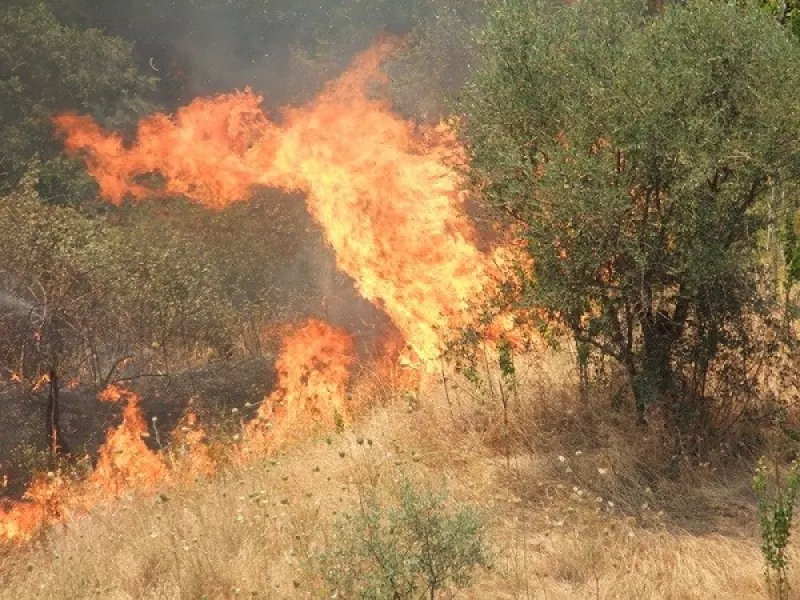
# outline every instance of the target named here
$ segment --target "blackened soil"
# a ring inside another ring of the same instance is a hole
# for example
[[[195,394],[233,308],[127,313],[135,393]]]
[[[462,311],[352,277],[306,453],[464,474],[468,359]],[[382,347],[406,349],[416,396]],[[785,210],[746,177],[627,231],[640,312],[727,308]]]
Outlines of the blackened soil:
[[[242,408],[246,405],[256,405],[267,395],[274,384],[275,376],[272,356],[257,360],[221,361],[169,376],[143,377],[123,384],[142,396],[142,411],[150,429],[150,435],[145,441],[154,449],[169,442],[169,433],[177,426],[188,408],[196,413],[203,424],[210,430],[221,427],[235,415],[239,419],[249,413]],[[48,438],[45,418],[48,401],[47,387],[36,392],[19,385],[8,384],[0,388],[0,501],[21,498],[33,474],[55,468],[56,463],[48,450]],[[66,467],[88,457],[94,460],[108,430],[121,422],[122,406],[102,402],[97,397],[97,390],[87,386],[71,390],[61,388],[60,393],[60,419],[64,442],[69,452],[61,465]]]

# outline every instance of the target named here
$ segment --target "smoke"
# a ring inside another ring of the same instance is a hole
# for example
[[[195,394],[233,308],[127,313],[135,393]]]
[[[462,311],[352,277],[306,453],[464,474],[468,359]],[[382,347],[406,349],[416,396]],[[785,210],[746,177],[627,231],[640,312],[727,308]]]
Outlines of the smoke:
[[[95,27],[134,42],[139,68],[160,79],[160,100],[168,110],[194,97],[249,87],[267,95],[267,103],[275,106],[305,101],[314,95],[323,83],[337,74],[355,53],[364,50],[381,31],[399,35],[411,33],[413,0],[378,0],[369,3],[347,0],[320,2],[313,0],[243,0],[224,2],[216,0],[121,0],[100,4],[92,0],[51,0],[57,15],[70,24]]]
[[[29,313],[34,307],[29,303],[17,297],[2,291],[0,291],[0,309],[7,309],[15,313],[23,315]]]
[[[94,0],[49,0],[59,18],[70,25],[95,27],[133,42],[139,69],[159,79],[159,101],[168,112],[196,97],[250,87],[264,96],[269,107],[305,103],[317,94],[325,82],[339,75],[354,55],[366,49],[380,32],[409,37],[409,48],[389,70],[401,83],[397,99],[403,114],[435,119],[447,110],[447,99],[456,95],[467,73],[477,60],[476,34],[486,20],[486,3],[482,0],[345,0],[227,0],[121,0],[99,3]]]

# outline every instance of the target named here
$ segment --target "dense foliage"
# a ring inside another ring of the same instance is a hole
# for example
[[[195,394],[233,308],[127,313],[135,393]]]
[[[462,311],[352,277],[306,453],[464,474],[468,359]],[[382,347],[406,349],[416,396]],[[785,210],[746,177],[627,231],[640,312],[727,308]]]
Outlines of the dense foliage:
[[[4,292],[0,304],[0,327],[5,332],[0,347],[0,361],[16,374],[33,378],[50,370],[101,385],[125,376],[168,371],[171,358],[178,353],[215,348],[219,353],[225,349],[225,327],[229,312],[220,274],[206,249],[178,232],[166,232],[155,222],[140,221],[125,227],[114,227],[104,221],[88,217],[72,208],[47,205],[35,191],[35,172],[28,175],[14,192],[0,199],[0,283]]]
[[[54,135],[49,119],[57,111],[72,109],[90,114],[109,126],[128,127],[150,108],[149,99],[155,80],[138,72],[133,65],[131,43],[105,35],[97,29],[78,29],[61,24],[46,4],[39,2],[13,2],[0,13],[0,161],[0,192],[7,192],[20,180],[34,156],[42,162],[38,188],[45,200],[63,203],[92,200],[95,188],[78,163],[63,158],[59,141]]]
[[[544,309],[568,326],[581,345],[615,358],[625,369],[642,419],[647,404],[671,398],[670,407],[693,419],[704,400],[707,380],[714,358],[726,348],[743,348],[755,314],[767,312],[776,286],[767,282],[761,260],[764,237],[788,205],[775,200],[794,191],[800,175],[800,115],[794,107],[800,79],[798,47],[771,16],[723,3],[696,2],[666,7],[661,15],[649,15],[644,4],[622,0],[575,3],[567,7],[511,0],[496,9],[484,39],[485,67],[475,72],[464,103],[476,183],[499,215],[519,228],[534,264],[518,303]]]

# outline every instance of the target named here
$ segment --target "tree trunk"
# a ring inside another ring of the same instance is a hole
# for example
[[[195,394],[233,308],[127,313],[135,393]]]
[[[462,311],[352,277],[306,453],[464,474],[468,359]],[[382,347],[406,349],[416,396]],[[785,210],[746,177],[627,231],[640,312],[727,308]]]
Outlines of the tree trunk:
[[[48,447],[53,457],[57,457],[69,453],[64,441],[60,423],[59,389],[58,376],[55,369],[49,370],[49,382],[48,401],[46,417],[46,430]]]
[[[633,378],[633,390],[636,403],[637,418],[640,423],[644,422],[644,414],[648,406],[663,401],[668,394],[673,384],[673,375],[671,361],[674,344],[679,337],[681,328],[664,312],[658,312],[647,317],[642,324],[642,356],[640,368]]]

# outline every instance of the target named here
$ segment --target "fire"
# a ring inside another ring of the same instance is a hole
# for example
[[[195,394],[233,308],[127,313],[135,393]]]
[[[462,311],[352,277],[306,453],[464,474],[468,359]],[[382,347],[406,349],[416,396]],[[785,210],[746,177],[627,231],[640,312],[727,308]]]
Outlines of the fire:
[[[216,471],[217,465],[206,442],[207,436],[205,429],[200,426],[197,421],[197,415],[189,410],[185,415],[173,433],[171,441],[172,454],[175,458],[173,465],[181,469],[181,474],[184,480],[212,476]]]
[[[120,135],[104,131],[88,117],[63,113],[53,120],[65,137],[66,152],[83,156],[104,197],[111,203],[162,195],[182,195],[212,209],[221,209],[233,202],[247,200],[254,185],[305,193],[309,211],[320,225],[335,254],[338,268],[353,278],[361,295],[387,312],[403,339],[390,339],[375,366],[379,375],[413,386],[419,382],[418,361],[429,362],[440,355],[449,332],[467,322],[467,309],[490,288],[500,255],[486,256],[473,244],[474,232],[462,212],[464,198],[459,170],[465,155],[448,124],[432,127],[413,124],[394,115],[388,103],[368,95],[369,84],[380,79],[380,67],[396,46],[386,38],[356,58],[350,69],[331,83],[309,105],[282,109],[279,119],[273,119],[262,109],[262,98],[249,90],[194,101],[171,116],[156,114],[140,122],[135,142],[128,147]],[[27,540],[45,523],[62,521],[71,511],[85,510],[126,490],[149,491],[164,483],[182,481],[177,467],[188,464],[189,475],[211,475],[217,468],[195,416],[189,411],[172,436],[173,451],[188,454],[188,462],[167,460],[146,446],[147,424],[139,409],[140,397],[114,385],[101,394],[103,401],[125,403],[122,425],[109,431],[94,470],[84,482],[67,481],[58,476],[36,480],[23,501],[0,510],[0,540]],[[283,336],[275,391],[263,401],[254,420],[244,425],[240,459],[269,453],[285,442],[316,427],[335,428],[352,417],[347,393],[356,353],[351,335],[313,318]]]
[[[62,522],[71,514],[87,511],[101,502],[118,496],[125,491],[151,492],[159,485],[172,482],[187,482],[194,478],[212,476],[217,467],[206,441],[206,435],[193,412],[188,411],[171,436],[173,461],[167,462],[162,454],[149,449],[144,441],[148,434],[148,427],[140,409],[141,398],[131,391],[111,385],[98,396],[105,402],[124,404],[122,424],[108,431],[105,443],[100,449],[96,466],[86,480],[80,482],[56,472],[37,478],[26,492],[24,500],[0,508],[0,541],[24,542],[29,540],[46,524]],[[267,454],[292,437],[318,425],[330,428],[349,419],[346,393],[354,358],[354,343],[350,335],[323,322],[312,319],[284,337],[280,357],[277,362],[278,380],[275,391],[262,402],[255,420],[245,425],[242,459]]]
[[[254,420],[245,426],[245,453],[250,454],[264,454],[274,449],[299,429],[318,424],[332,429],[339,422],[344,423],[348,418],[348,412],[346,392],[354,357],[354,343],[350,335],[316,319],[311,319],[293,333],[284,338],[279,359],[276,364],[278,379],[275,391],[263,401]]]
[[[104,445],[100,450],[97,466],[89,478],[88,483],[90,487],[101,492],[105,496],[114,496],[124,489],[151,489],[165,479],[167,473],[165,464],[159,455],[148,448],[143,439],[149,435],[148,428],[139,408],[140,397],[134,393],[116,386],[109,386],[98,397],[105,402],[115,403],[125,401],[122,425],[109,431]]]
[[[36,479],[25,493],[24,500],[0,509],[0,541],[28,541],[43,525],[62,521],[72,512],[89,510],[100,502],[114,497],[124,490],[150,490],[167,477],[166,466],[159,455],[148,449],[142,438],[147,434],[147,427],[138,406],[140,399],[136,394],[115,386],[110,386],[99,395],[101,399],[108,402],[126,402],[121,425],[108,431],[106,442],[100,449],[97,465],[86,481],[81,482],[67,477],[60,473],[49,473]]]
[[[68,481],[60,475],[49,473],[36,478],[24,495],[25,501],[12,504],[6,508],[0,507],[0,542],[7,541],[20,542],[29,541],[44,524],[61,521],[65,515],[64,504],[67,497]]]
[[[246,200],[252,187],[259,185],[306,193],[309,211],[319,223],[336,255],[337,266],[354,279],[361,295],[385,310],[420,360],[430,360],[440,355],[445,333],[461,323],[470,302],[479,298],[488,278],[488,260],[472,243],[473,231],[461,212],[463,197],[457,166],[463,162],[463,152],[448,126],[417,126],[394,115],[388,103],[368,96],[368,85],[379,78],[380,66],[397,46],[391,39],[383,39],[357,58],[349,70],[325,88],[318,98],[306,106],[282,109],[280,122],[271,119],[261,108],[262,98],[249,90],[194,101],[171,116],[156,114],[142,121],[134,145],[126,147],[120,135],[104,131],[88,117],[65,113],[55,118],[56,127],[65,135],[66,151],[83,156],[104,197],[117,205],[127,196],[138,198],[177,193],[211,208],[223,208],[232,202]],[[160,184],[147,187],[141,178],[157,173]]]

